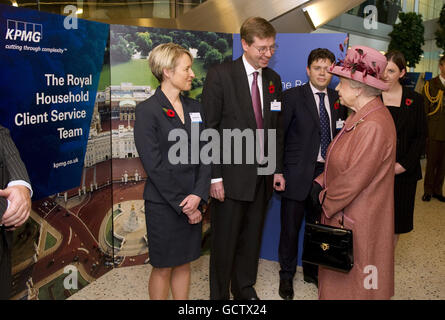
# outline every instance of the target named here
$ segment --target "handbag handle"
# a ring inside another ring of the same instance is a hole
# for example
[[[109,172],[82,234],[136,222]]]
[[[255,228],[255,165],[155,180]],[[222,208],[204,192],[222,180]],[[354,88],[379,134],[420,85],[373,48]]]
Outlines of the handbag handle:
[[[344,214],[342,210],[342,218],[340,226],[343,230],[344,228]],[[321,202],[320,206],[322,206],[325,200],[326,196],[326,191],[323,196],[323,198]],[[320,216],[320,221],[315,221],[315,224],[320,224],[321,222],[321,218]]]

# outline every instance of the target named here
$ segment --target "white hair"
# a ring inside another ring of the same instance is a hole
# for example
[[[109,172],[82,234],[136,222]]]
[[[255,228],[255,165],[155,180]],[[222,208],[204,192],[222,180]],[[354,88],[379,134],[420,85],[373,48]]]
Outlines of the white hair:
[[[351,88],[362,88],[363,90],[363,95],[367,97],[377,96],[381,95],[382,91],[382,90],[372,87],[364,83],[351,79],[346,79],[350,81],[349,82]]]

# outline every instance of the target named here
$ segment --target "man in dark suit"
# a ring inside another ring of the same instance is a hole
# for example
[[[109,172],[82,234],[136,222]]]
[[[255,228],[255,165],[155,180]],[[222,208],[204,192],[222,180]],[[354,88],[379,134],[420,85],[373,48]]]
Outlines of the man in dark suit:
[[[236,149],[233,144],[221,148],[221,162],[212,164],[212,183],[210,189],[212,200],[210,205],[211,223],[210,288],[210,299],[229,299],[231,290],[234,299],[243,299],[254,300],[258,299],[254,286],[256,280],[263,225],[268,204],[274,188],[279,191],[284,190],[285,184],[282,174],[282,132],[280,124],[281,120],[281,77],[267,66],[276,49],[275,40],[276,31],[270,23],[262,18],[254,17],[246,20],[241,27],[241,40],[244,53],[241,57],[234,61],[215,66],[208,71],[202,94],[204,112],[208,127],[218,130],[221,136],[225,132],[238,129],[246,135],[255,135],[258,129],[264,129],[264,138],[257,139],[257,156],[255,161],[247,161],[252,152],[247,149],[253,145],[245,141]],[[276,159],[276,169],[266,174],[260,171],[272,163],[271,157]],[[234,161],[233,154],[242,152],[243,157],[241,163]],[[258,155],[263,149],[270,160],[267,164],[263,162],[264,157]],[[232,151],[230,161],[222,161],[226,157],[228,151]],[[276,133],[276,137],[270,134]]]
[[[284,177],[286,181],[286,190],[282,193],[281,206],[281,228],[279,248],[280,276],[279,294],[284,299],[289,300],[293,298],[293,278],[296,272],[298,252],[298,235],[305,212],[312,211],[309,205],[309,197],[314,178],[321,174],[324,168],[327,147],[332,139],[340,130],[346,117],[346,108],[339,105],[337,92],[327,87],[331,80],[331,74],[327,72],[327,68],[336,60],[334,54],[327,49],[318,49],[312,50],[308,58],[307,71],[309,82],[302,86],[286,90],[283,94],[284,159]],[[317,283],[318,266],[303,263],[304,281]],[[316,218],[311,214],[307,214],[306,218],[309,222]]]
[[[439,61],[440,74],[436,77],[428,81],[423,92],[425,103],[425,107],[427,115],[428,131],[428,136],[426,152],[427,162],[424,183],[424,194],[422,198],[423,201],[430,201],[432,196],[442,202],[445,202],[445,198],[442,193],[445,174],[445,100],[443,97],[445,90],[445,56],[442,56]],[[438,99],[441,95],[443,99]]]
[[[9,130],[0,125],[0,209],[0,300],[10,299],[11,289],[11,261],[12,231],[24,223],[29,216],[31,205],[31,187],[29,183],[29,178],[24,165],[20,158],[19,154],[9,134]]]

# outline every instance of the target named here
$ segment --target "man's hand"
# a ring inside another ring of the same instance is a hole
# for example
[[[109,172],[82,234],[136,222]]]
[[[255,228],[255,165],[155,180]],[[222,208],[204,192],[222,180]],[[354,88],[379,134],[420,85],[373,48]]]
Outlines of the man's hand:
[[[2,190],[0,188],[0,196],[5,198],[10,201],[9,207],[5,212],[0,223],[8,227],[9,226],[20,227],[28,218],[30,213],[31,205],[30,191],[27,187],[20,185],[15,185]]]
[[[222,181],[218,182],[216,182],[211,184],[210,189],[210,196],[222,202],[223,202],[225,197],[224,186]]]
[[[285,189],[285,180],[283,174],[274,174],[273,185],[274,189],[277,191],[284,191]]]
[[[189,224],[196,224],[200,222],[201,222],[202,218],[202,214],[199,209],[196,209],[194,212],[188,215],[188,220]]]
[[[184,208],[182,208],[182,210],[184,213],[188,215],[194,213],[198,207],[201,200],[202,199],[198,196],[193,194],[190,194],[181,202],[179,206]]]

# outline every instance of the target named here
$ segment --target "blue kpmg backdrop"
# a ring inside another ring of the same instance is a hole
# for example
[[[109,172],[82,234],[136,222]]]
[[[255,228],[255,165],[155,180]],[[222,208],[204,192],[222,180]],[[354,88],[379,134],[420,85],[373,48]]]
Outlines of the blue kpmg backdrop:
[[[0,123],[4,126],[10,128],[12,137],[16,143],[29,172],[34,192],[34,200],[76,187],[80,183],[93,108],[109,30],[109,25],[79,19],[76,21],[64,16],[0,5],[0,61],[2,61],[2,70],[0,74]]]
[[[34,200],[79,186],[81,177],[96,93],[110,25],[78,19],[76,28],[68,28],[74,24],[64,16],[0,5],[0,58],[2,62],[2,71],[0,75],[0,123],[9,128],[28,169],[34,190]],[[277,34],[277,43],[279,48],[269,65],[281,75],[284,90],[307,82],[306,70],[307,56],[312,49],[322,46],[331,49],[337,57],[340,53],[339,45],[346,38],[347,34]],[[271,207],[266,220],[261,257],[277,261],[280,225],[279,218],[280,199],[276,194],[271,203]],[[238,58],[242,52],[239,35],[235,33],[233,44],[233,59]],[[334,87],[338,80],[334,77],[330,87]]]
[[[308,81],[306,70],[308,56],[312,49],[321,47],[327,48],[333,52],[337,59],[342,54],[339,45],[343,43],[348,34],[337,33],[333,34],[277,34],[276,42],[278,49],[270,61],[269,66],[276,71],[282,78],[283,91],[296,86],[302,85]],[[264,229],[261,251],[260,256],[265,259],[278,261],[278,250],[280,231],[280,196],[274,193],[266,219]],[[242,48],[239,34],[235,34],[233,38],[233,58],[236,59],[242,54]],[[304,224],[303,222],[300,232],[298,265],[301,265],[301,260],[303,237]],[[339,80],[334,76],[329,87],[334,88]]]

